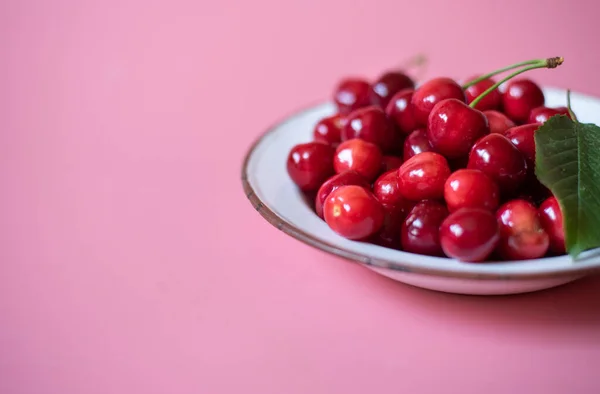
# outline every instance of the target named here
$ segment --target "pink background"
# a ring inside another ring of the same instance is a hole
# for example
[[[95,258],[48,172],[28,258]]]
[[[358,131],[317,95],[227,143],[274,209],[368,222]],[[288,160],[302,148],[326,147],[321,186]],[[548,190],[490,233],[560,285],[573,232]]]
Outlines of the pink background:
[[[328,98],[334,83],[344,74],[363,74],[371,77],[421,51],[431,56],[428,76],[445,75],[459,78],[529,58],[563,55],[566,63],[555,71],[535,71],[530,76],[545,83],[600,95],[597,22],[598,6],[594,1],[454,1],[440,0],[357,2],[335,0],[173,1],[3,0],[0,9],[0,394],[212,393],[488,393],[600,393],[600,280],[589,279],[554,290],[529,295],[489,299],[438,294],[394,283],[367,270],[312,249],[275,230],[254,211],[243,195],[239,179],[241,160],[250,143],[270,124],[301,106]]]

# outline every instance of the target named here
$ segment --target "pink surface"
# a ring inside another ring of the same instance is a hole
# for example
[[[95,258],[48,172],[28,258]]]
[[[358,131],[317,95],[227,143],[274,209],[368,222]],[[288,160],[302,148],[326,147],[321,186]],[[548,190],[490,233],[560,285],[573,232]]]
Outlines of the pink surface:
[[[483,393],[598,393],[600,353],[600,280],[592,278],[548,292],[497,299],[443,295],[397,284],[363,268],[313,250],[275,230],[252,209],[242,192],[239,179],[241,160],[250,142],[270,124],[298,107],[327,98],[338,77],[352,72],[372,75],[422,50],[431,56],[429,74],[462,77],[531,57],[565,56],[565,65],[556,70],[531,73],[539,81],[600,95],[600,55],[595,47],[598,6],[593,0],[577,2],[577,7],[563,1],[387,1],[355,3],[335,0],[275,1],[44,1],[24,0],[0,2],[0,357],[0,394],[207,393]]]

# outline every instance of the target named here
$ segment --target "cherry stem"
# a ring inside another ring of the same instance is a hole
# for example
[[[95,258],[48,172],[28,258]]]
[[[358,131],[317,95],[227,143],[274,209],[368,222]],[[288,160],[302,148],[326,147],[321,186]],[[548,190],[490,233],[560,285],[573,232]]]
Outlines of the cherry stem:
[[[533,65],[543,65],[547,63],[547,59],[535,59],[518,63],[499,69],[488,74],[483,75],[473,80],[468,82],[463,85],[463,89],[466,89],[484,80],[492,77],[504,72],[509,71],[516,68]]]
[[[578,120],[576,116],[572,110],[571,105],[571,89],[567,90],[567,108],[569,115],[573,121],[578,122]]]
[[[530,65],[512,73],[492,86],[482,93],[469,104],[470,108],[474,108],[483,98],[496,89],[501,85],[514,77],[527,71],[540,68],[555,68],[562,64],[564,60],[562,57],[555,57],[546,59],[542,63]]]

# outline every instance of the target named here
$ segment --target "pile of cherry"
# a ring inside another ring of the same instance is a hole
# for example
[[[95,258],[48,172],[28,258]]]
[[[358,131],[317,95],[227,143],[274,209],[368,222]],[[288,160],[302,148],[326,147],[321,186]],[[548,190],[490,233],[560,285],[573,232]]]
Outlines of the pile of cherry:
[[[462,86],[451,78],[433,78],[416,88],[413,80],[403,72],[386,72],[372,83],[358,78],[348,78],[340,82],[333,93],[338,112],[321,120],[315,125],[312,142],[296,145],[288,154],[287,171],[294,183],[313,201],[316,213],[340,236],[424,255],[445,256],[467,262],[532,259],[565,253],[563,222],[559,204],[556,199],[537,179],[534,172],[535,154],[534,132],[545,121],[555,114],[569,115],[566,107],[550,108],[545,106],[544,94],[537,84],[526,78],[510,79],[501,90],[492,88],[496,82],[490,78]]]

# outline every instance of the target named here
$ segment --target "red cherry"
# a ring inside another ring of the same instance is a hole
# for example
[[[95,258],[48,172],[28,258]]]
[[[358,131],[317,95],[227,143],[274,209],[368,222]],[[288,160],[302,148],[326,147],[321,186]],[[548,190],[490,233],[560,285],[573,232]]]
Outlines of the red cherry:
[[[377,199],[367,190],[361,186],[353,185],[346,185],[338,188],[330,193],[324,204],[324,219],[331,229],[338,234],[346,238],[354,240],[363,240],[377,233],[383,224],[384,218],[384,212],[383,208]]]
[[[372,240],[373,243],[390,248],[397,249],[401,249],[400,237],[402,226],[407,213],[404,209],[395,207],[383,206],[385,212],[383,225],[379,231]]]
[[[543,92],[539,86],[529,79],[512,79],[507,84],[506,90],[502,95],[502,101],[504,113],[513,120],[518,123],[523,123],[527,121],[532,109],[544,105],[545,100]]]
[[[444,195],[449,211],[453,212],[461,208],[480,208],[494,211],[498,208],[499,202],[499,190],[497,185],[491,178],[481,171],[472,169],[461,169],[450,175],[445,184]]]
[[[397,207],[401,208],[405,203],[405,199],[401,193],[398,180],[398,170],[390,170],[379,177],[373,184],[373,193],[375,196],[383,205]]]
[[[440,227],[440,238],[442,249],[447,256],[465,262],[480,262],[486,260],[493,252],[499,240],[499,235],[498,224],[493,213],[487,210],[478,208],[461,208],[448,216],[443,222]]]
[[[417,125],[414,114],[414,108],[411,102],[414,91],[413,89],[407,89],[400,91],[393,96],[386,108],[386,113],[394,122],[399,130],[404,134],[408,134],[417,128]]]
[[[503,134],[508,129],[516,125],[512,120],[502,113],[494,110],[489,110],[483,112],[487,119],[490,129],[490,133],[496,133]]]
[[[466,156],[475,142],[481,137],[489,133],[490,129],[485,115],[480,111],[471,108],[466,104],[456,99],[446,99],[437,103],[430,113],[427,131],[428,138],[435,151],[450,159]]]
[[[396,141],[396,131],[393,124],[382,109],[376,106],[369,106],[354,111],[347,116],[346,123],[341,131],[341,137],[342,141],[359,138],[372,143],[380,147],[384,152],[388,152],[393,148]]]
[[[398,92],[405,89],[414,89],[414,82],[410,77],[403,73],[399,72],[387,72],[382,75],[373,83],[371,91],[371,102],[385,109],[393,96]]]
[[[365,178],[355,171],[347,171],[333,176],[323,183],[318,190],[315,200],[315,211],[319,217],[323,218],[323,204],[331,192],[342,186],[351,185],[355,185],[363,187],[370,191],[370,184]]]
[[[343,116],[355,110],[370,105],[371,103],[371,85],[366,81],[359,78],[346,78],[337,85],[334,91],[334,101],[338,108],[338,110]]]
[[[423,128],[414,130],[404,141],[404,146],[403,157],[405,161],[420,153],[433,151],[433,147],[431,145],[427,136],[427,131]]]
[[[465,91],[468,105],[476,98],[497,83],[491,78],[487,78],[467,88]],[[476,104],[474,108],[482,111],[498,109],[501,105],[502,98],[497,88],[483,98],[480,102]],[[466,81],[469,82],[478,78],[480,76],[475,76]]]
[[[449,78],[440,77],[432,79],[426,82],[414,91],[411,101],[414,108],[414,115],[418,125],[427,126],[429,115],[434,106],[439,102],[445,99],[453,98],[466,103],[466,96],[461,86],[455,81]]]
[[[382,163],[382,172],[386,172],[390,170],[399,168],[402,164],[403,162],[402,158],[395,156],[385,155],[387,156],[383,156]]]
[[[412,157],[403,164],[398,170],[398,180],[401,192],[406,199],[416,201],[427,199],[442,199],[444,194],[444,185],[451,172],[448,163],[444,157],[434,152],[424,152]]]
[[[335,114],[335,115],[324,118],[319,121],[315,126],[313,133],[313,137],[315,141],[325,143],[331,145],[335,147],[341,142],[341,130],[345,123],[345,119],[339,114]]]
[[[402,226],[401,235],[401,243],[402,249],[408,252],[426,255],[437,256],[443,256],[443,252],[440,244],[439,231],[440,225],[448,215],[448,211],[442,203],[431,200],[426,200],[418,203],[412,208]]]
[[[325,180],[326,180],[334,173],[333,168],[333,162],[334,148],[326,144],[318,142],[311,142],[309,143],[299,144],[293,147],[288,155],[287,162],[287,171],[291,179],[301,190],[306,192],[317,190]]]
[[[470,153],[467,168],[481,170],[489,176],[498,184],[501,194],[505,195],[514,192],[523,182],[526,178],[527,174],[527,166],[525,158],[522,154],[505,136],[498,134],[489,134],[475,143]]]
[[[535,145],[534,132],[542,125],[538,124],[524,124],[526,125],[516,126],[506,131],[505,135],[517,148],[529,162],[532,167],[535,162]]]
[[[341,173],[350,170],[354,170],[364,177],[367,181],[372,181],[379,175],[383,156],[378,146],[369,142],[359,139],[352,139],[341,143],[336,150],[333,160],[333,165],[336,173]]]
[[[500,207],[496,214],[500,230],[500,241],[498,247],[498,252],[504,259],[517,260],[535,259],[544,256],[548,250],[549,242],[548,234],[544,230],[541,224],[536,207],[528,201],[516,199],[507,202]]]
[[[545,230],[549,237],[549,247],[554,253],[561,254],[565,254],[565,236],[562,211],[557,199],[554,196],[550,197],[542,203],[539,209],[539,213],[541,225]]]
[[[528,123],[538,123],[542,124],[553,116],[558,115],[565,115],[570,118],[569,110],[565,107],[550,108],[548,107],[542,106],[532,109],[529,115]]]

